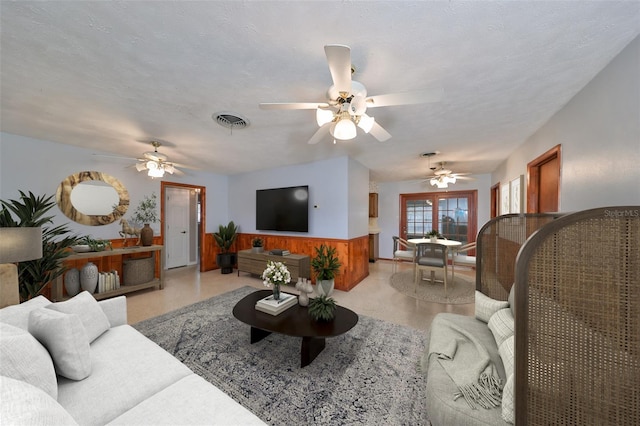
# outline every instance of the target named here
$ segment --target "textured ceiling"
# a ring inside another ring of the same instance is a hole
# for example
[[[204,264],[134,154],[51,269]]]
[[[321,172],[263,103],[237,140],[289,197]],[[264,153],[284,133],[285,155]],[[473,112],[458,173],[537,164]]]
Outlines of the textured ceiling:
[[[581,89],[640,32],[640,2],[588,1],[431,2],[425,1],[345,1],[57,2],[1,1],[1,131],[135,157],[150,149],[149,140],[165,141],[161,151],[177,162],[221,174],[233,174],[348,155],[370,168],[375,181],[422,179],[429,171],[421,152],[440,151],[433,161],[446,161],[455,172],[489,173]],[[393,137],[383,144],[367,134],[334,145],[330,138],[316,145],[306,144],[317,128],[313,110],[269,111],[258,109],[259,102],[323,102],[331,79],[323,49],[324,44],[344,44],[351,47],[356,80],[365,84],[370,95],[436,88],[445,89],[440,103],[377,108],[368,111]],[[251,126],[231,132],[210,118],[216,112],[235,112],[247,118]]]

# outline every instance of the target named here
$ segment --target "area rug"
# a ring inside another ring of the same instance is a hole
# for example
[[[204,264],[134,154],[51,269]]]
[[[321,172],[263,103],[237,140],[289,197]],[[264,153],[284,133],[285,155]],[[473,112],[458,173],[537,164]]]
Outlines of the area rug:
[[[424,272],[425,280],[418,282],[417,289],[414,280],[414,269],[394,273],[390,279],[391,286],[400,292],[408,296],[421,300],[431,302],[453,304],[462,304],[473,303],[475,299],[475,279],[467,276],[455,274],[454,278],[454,282],[451,282],[449,272],[449,279],[447,285],[447,297],[445,297],[444,286],[441,282],[432,283],[428,278],[430,277],[430,272]],[[443,275],[441,271],[435,273],[436,280],[442,280]]]
[[[233,317],[232,309],[236,302],[256,289],[247,286],[133,325],[138,330],[172,354],[194,371],[225,392],[268,424],[275,425],[299,425],[306,424],[329,425],[430,425],[425,407],[425,378],[419,371],[419,359],[425,347],[425,332],[360,315],[357,326],[343,335],[327,339],[325,348],[309,366],[300,369],[300,338],[272,334],[256,344],[250,345],[250,327]]]

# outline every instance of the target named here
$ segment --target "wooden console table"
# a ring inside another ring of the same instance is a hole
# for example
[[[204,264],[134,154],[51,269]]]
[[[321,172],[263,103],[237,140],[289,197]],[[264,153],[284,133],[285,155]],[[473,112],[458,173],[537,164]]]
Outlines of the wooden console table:
[[[277,262],[282,262],[286,265],[291,277],[291,282],[294,286],[299,277],[310,278],[310,257],[306,255],[293,254],[282,256],[272,255],[267,251],[258,253],[252,251],[252,249],[238,251],[238,276],[241,271],[257,275],[261,275],[265,269],[268,259]]]
[[[150,252],[154,258],[159,254],[160,256],[160,263],[159,276],[150,281],[134,285],[126,285],[126,281],[121,283],[121,287],[115,290],[99,293],[94,293],[93,296],[98,300],[109,298],[140,290],[157,286],[160,289],[164,288],[164,245],[162,245],[121,248],[97,252],[75,253],[65,258],[64,261],[74,261],[86,259],[93,259],[131,254]],[[52,283],[52,297],[53,301],[60,301],[64,299],[63,280],[63,274]],[[119,271],[119,272],[122,279],[122,271]]]

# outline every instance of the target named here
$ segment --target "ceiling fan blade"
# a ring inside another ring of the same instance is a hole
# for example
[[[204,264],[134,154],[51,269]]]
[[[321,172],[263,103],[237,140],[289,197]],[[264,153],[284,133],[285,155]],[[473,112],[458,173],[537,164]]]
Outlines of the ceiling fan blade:
[[[378,141],[383,142],[384,142],[391,138],[391,135],[381,126],[376,122],[374,122],[369,133],[370,134],[375,137]]]
[[[311,109],[324,108],[329,107],[329,104],[323,102],[319,103],[303,103],[299,102],[297,103],[260,103],[259,105],[260,109],[269,110],[290,110]]]
[[[101,157],[114,158],[123,160],[134,161],[138,160],[137,158],[131,157],[126,157],[117,155],[103,154],[94,153],[91,155]]]
[[[327,60],[334,85],[338,92],[346,92],[348,95],[351,91],[351,62],[350,47],[343,45],[326,45],[324,47]]]
[[[444,92],[443,89],[434,89],[432,90],[420,90],[416,91],[390,94],[371,96],[367,98],[367,107],[377,107],[392,106],[439,102],[442,98]]]
[[[329,132],[332,122],[328,122],[328,123],[323,124],[314,134],[310,139],[307,144],[316,144],[322,140]]]

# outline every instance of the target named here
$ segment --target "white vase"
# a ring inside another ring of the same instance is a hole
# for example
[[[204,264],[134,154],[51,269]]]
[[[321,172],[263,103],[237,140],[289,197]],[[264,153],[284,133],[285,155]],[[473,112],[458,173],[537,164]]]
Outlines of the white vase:
[[[328,296],[332,294],[334,287],[334,279],[329,279],[331,280],[317,280],[316,287],[316,291],[319,296],[323,295]]]
[[[80,272],[80,283],[82,290],[87,291],[92,294],[95,292],[97,286],[98,280],[98,269],[96,265],[91,262],[89,262],[83,266]]]
[[[72,297],[76,295],[80,292],[80,272],[77,268],[72,268],[65,273],[64,280],[64,286],[68,296]]]

